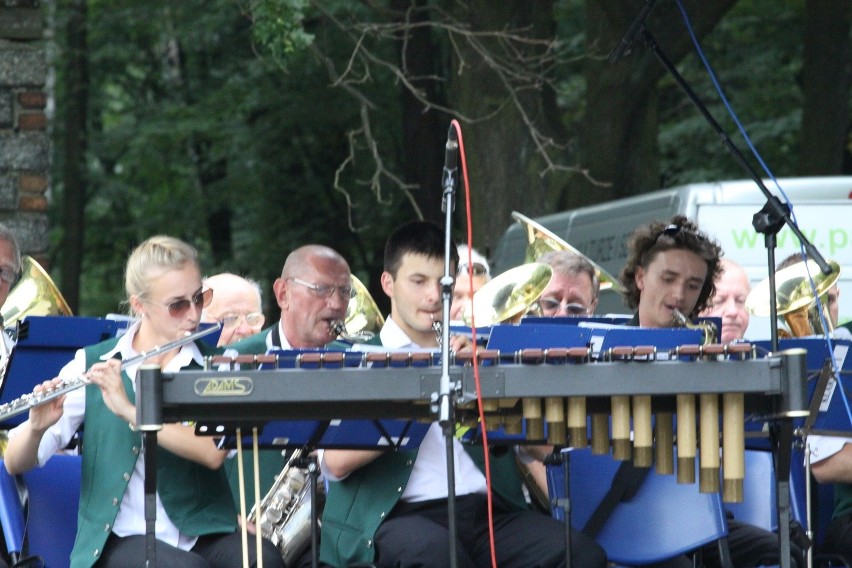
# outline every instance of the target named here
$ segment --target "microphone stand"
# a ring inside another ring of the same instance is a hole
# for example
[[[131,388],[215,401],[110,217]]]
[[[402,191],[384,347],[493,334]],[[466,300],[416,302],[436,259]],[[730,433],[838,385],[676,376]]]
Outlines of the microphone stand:
[[[448,495],[447,501],[448,513],[449,557],[451,568],[457,568],[456,537],[457,533],[456,522],[456,507],[454,465],[454,426],[455,422],[452,395],[457,386],[451,385],[449,371],[449,355],[450,309],[454,277],[451,271],[451,249],[454,245],[451,235],[452,214],[454,210],[454,196],[457,183],[458,142],[454,126],[451,123],[446,148],[446,157],[443,175],[443,191],[442,210],[445,215],[444,274],[440,280],[442,299],[441,354],[442,371],[437,403],[438,419],[445,441],[447,465]]]
[[[146,568],[153,568],[157,566],[156,555],[156,495],[157,473],[157,432],[162,430],[162,377],[159,364],[143,364],[140,368],[138,374],[138,393],[136,409],[137,429],[143,433],[143,453],[145,461],[144,497],[145,539]]]
[[[761,210],[754,215],[752,223],[756,231],[764,234],[767,251],[770,297],[771,342],[773,353],[778,351],[778,340],[776,326],[777,312],[775,282],[775,260],[776,236],[785,223],[804,246],[808,257],[813,258],[823,273],[830,274],[831,268],[813,244],[809,242],[792,220],[789,207],[769,191],[758,174],[728,136],[673,64],[662,51],[652,34],[642,25],[641,38],[697,108],[718,135],[726,148],[740,166],[744,168],[768,200]],[[782,419],[772,421],[770,433],[776,472],[780,568],[790,568],[790,536],[789,532],[791,517],[789,490],[789,482],[793,424],[791,420],[782,414]]]

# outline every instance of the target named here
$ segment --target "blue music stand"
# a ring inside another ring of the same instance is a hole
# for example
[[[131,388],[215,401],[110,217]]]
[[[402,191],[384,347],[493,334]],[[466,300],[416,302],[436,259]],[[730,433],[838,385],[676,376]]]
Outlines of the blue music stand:
[[[35,386],[56,376],[63,366],[71,360],[78,349],[114,337],[122,324],[116,321],[99,318],[56,316],[27,316],[21,323],[18,340],[12,355],[10,366],[4,383],[0,388],[0,403],[6,403],[31,392]],[[26,420],[26,413],[12,418],[0,425],[4,428],[10,428]]]

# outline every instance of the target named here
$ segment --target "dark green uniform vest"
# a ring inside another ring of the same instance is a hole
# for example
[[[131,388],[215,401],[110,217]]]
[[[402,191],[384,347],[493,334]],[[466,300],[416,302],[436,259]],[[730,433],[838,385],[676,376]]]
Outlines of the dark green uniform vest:
[[[142,446],[141,433],[132,431],[127,424],[107,409],[98,386],[86,386],[85,429],[82,462],[82,474],[77,536],[71,558],[71,567],[84,568],[92,566],[99,558],[110,533]],[[236,510],[231,499],[223,469],[212,470],[194,462],[181,458],[162,448],[157,449],[157,489],[164,507],[172,521],[182,533],[192,536],[236,531]],[[87,369],[102,356],[115,347],[118,339],[111,339],[85,349]],[[134,403],[135,397],[130,378],[123,372],[122,377],[129,399]],[[201,342],[196,342],[202,353],[211,354],[212,348]]]
[[[228,346],[229,349],[234,349],[241,354],[259,355],[267,353],[267,344],[266,342],[267,336],[279,325],[277,321],[275,324],[251,336],[245,338]],[[351,346],[346,343],[335,340],[324,346],[325,349],[333,350],[337,351],[349,349]]]
[[[399,500],[407,484],[417,455],[417,451],[402,451],[385,454],[354,472],[341,482],[330,482],[322,521],[321,548],[321,560],[336,567],[344,567],[354,563],[365,563],[373,561],[375,552],[373,538],[379,526]],[[501,455],[491,457],[492,491],[500,496],[518,510],[529,510],[521,488],[522,481],[517,468],[514,452],[510,449]],[[466,446],[467,452],[480,469],[484,469],[484,458],[481,446]]]

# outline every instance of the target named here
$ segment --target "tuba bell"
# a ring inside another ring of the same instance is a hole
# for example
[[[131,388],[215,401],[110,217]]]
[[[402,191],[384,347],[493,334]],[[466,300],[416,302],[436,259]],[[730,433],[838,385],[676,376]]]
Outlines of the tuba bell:
[[[814,260],[808,260],[807,264],[803,261],[776,272],[775,281],[777,316],[784,321],[778,332],[780,337],[801,337],[811,335],[823,335],[831,333],[834,327],[828,312],[827,293],[836,283],[839,278],[841,270],[838,262],[831,260],[827,261],[832,271],[828,274],[823,274]],[[757,285],[747,297],[746,308],[750,314],[760,317],[770,316],[769,303],[769,281],[767,277]],[[810,285],[808,274],[810,274],[816,289],[816,296]],[[817,304],[816,297],[821,298],[819,303],[822,307],[822,319]],[[824,318],[827,329],[821,324]]]
[[[540,224],[517,212],[512,212],[512,216],[524,229],[527,236],[528,244],[525,255],[525,263],[539,262],[542,256],[549,252],[566,250],[578,255],[591,263],[597,274],[600,285],[600,291],[611,290],[622,293],[623,288],[618,280],[581,252]]]
[[[44,269],[31,256],[23,256],[21,276],[10,292],[0,310],[5,327],[11,326],[19,322],[28,316],[65,315],[73,315],[65,299]]]

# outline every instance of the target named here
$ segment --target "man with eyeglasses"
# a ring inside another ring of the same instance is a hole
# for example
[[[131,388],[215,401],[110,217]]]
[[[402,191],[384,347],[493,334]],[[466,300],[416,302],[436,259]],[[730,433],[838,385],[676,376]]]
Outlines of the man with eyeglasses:
[[[201,321],[209,323],[218,322],[222,323],[222,329],[217,346],[229,345],[259,332],[263,325],[265,319],[262,311],[261,291],[259,285],[255,282],[231,273],[221,273],[205,278],[203,282],[204,287],[214,290],[214,294],[210,303],[202,312]]]
[[[668,222],[654,221],[637,229],[630,238],[628,260],[619,278],[624,288],[624,299],[628,307],[637,310],[629,325],[653,328],[677,327],[676,310],[691,320],[707,307],[715,291],[715,283],[721,273],[721,247],[700,230],[697,225],[685,217],[677,215]],[[728,517],[728,547],[734,567],[758,566],[768,561],[778,563],[778,537],[770,532]],[[701,552],[705,566],[714,567],[722,566],[718,548],[714,543],[702,547]],[[656,565],[668,568],[692,568],[693,562],[685,554]],[[791,543],[792,560],[800,567],[804,565],[801,549]]]
[[[4,304],[12,287],[20,274],[22,261],[19,246],[16,237],[8,227],[0,223],[0,306]]]
[[[461,321],[466,307],[471,303],[474,294],[491,278],[489,265],[484,256],[475,249],[463,244],[458,246],[459,263],[453,293],[450,315],[450,321]],[[470,271],[473,275],[471,287]]]
[[[594,314],[598,301],[600,285],[598,277],[593,265],[583,257],[570,251],[553,251],[542,256],[540,262],[550,265],[553,270],[552,278],[538,301],[543,316],[551,317],[562,316],[586,316]]]
[[[264,353],[276,349],[320,348],[328,346],[344,348],[344,344],[334,344],[337,333],[335,325],[344,320],[349,301],[353,294],[349,265],[341,255],[329,247],[311,244],[303,246],[291,252],[285,261],[281,275],[272,285],[276,301],[281,310],[281,317],[277,324],[231,346],[241,353]]]
[[[376,451],[324,450],[320,460],[323,473],[330,481],[322,524],[321,559],[334,566],[347,566],[356,563],[372,563],[381,568],[397,566],[448,566],[447,443],[439,423],[433,422],[417,451],[380,452]],[[433,223],[419,221],[400,226],[386,242],[382,288],[391,299],[391,313],[379,335],[384,347],[396,349],[438,348],[432,323],[442,315],[441,280],[444,274],[444,231]],[[565,526],[549,516],[530,510],[524,498],[513,450],[505,448],[490,451],[496,562],[505,568],[536,566],[543,568],[565,566]],[[458,566],[491,566],[485,481],[482,445],[463,446],[458,439],[451,440],[455,473]],[[579,568],[604,568],[606,555],[590,538],[573,531],[572,563]],[[457,248],[451,247],[451,270],[458,264]]]

